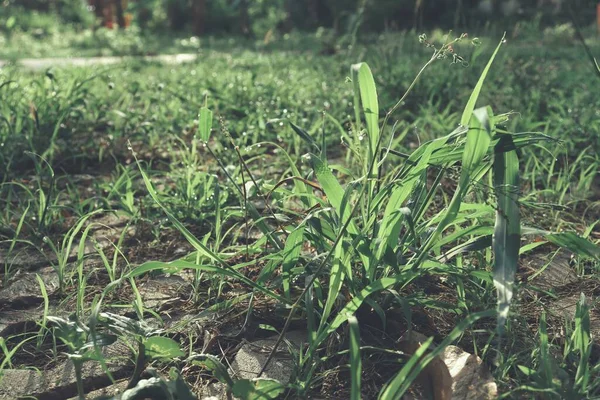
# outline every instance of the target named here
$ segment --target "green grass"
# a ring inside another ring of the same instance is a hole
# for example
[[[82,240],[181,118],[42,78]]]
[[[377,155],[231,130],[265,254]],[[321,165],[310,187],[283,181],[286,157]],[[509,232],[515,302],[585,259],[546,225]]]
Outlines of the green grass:
[[[59,278],[55,294],[39,279],[45,308],[37,330],[2,340],[3,366],[40,367],[19,361],[19,353],[44,350],[48,336],[74,361],[78,372],[86,362],[105,362],[98,348],[127,337],[137,366],[127,386],[136,386],[144,369],[150,364],[163,372],[156,381],[140,381],[140,385],[162,384],[164,390],[183,390],[182,379],[192,386],[199,372],[219,380],[237,397],[323,394],[354,398],[398,398],[414,388],[413,380],[449,343],[481,357],[492,372],[503,397],[598,397],[597,351],[590,340],[593,303],[581,299],[571,321],[553,313],[552,302],[564,288],[542,291],[522,266],[560,247],[571,251],[582,299],[593,296],[592,283],[598,279],[600,132],[600,84],[590,63],[573,62],[585,58],[583,47],[535,45],[528,41],[483,37],[478,48],[469,37],[441,43],[435,33],[429,37],[407,34],[367,39],[352,50],[325,57],[312,50],[220,51],[200,47],[196,63],[175,66],[136,62],[111,67],[54,69],[35,73],[12,67],[0,70],[0,176],[0,248],[7,254],[2,282],[8,287],[20,274],[10,262],[28,247],[47,255]],[[299,325],[307,329],[306,346],[295,353],[293,382],[251,381],[231,376],[221,353],[203,354],[189,325],[154,329],[164,315],[158,307],[148,306],[138,284],[146,278],[192,271],[185,309],[173,311],[192,315],[217,311],[235,315],[236,326],[254,325],[263,336],[274,330],[282,341],[286,330]],[[127,221],[108,247],[101,247],[93,231],[105,224],[96,217],[113,213]],[[413,329],[431,338],[413,354],[400,353],[393,341]],[[75,310],[70,320],[47,314],[55,310]],[[165,373],[171,366],[187,373]],[[86,252],[85,239],[92,240],[91,252]]]

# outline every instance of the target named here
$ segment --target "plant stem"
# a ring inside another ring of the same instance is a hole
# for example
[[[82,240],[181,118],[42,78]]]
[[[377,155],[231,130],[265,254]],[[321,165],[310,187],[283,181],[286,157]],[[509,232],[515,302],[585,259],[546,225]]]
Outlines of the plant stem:
[[[74,366],[76,381],[78,395],[78,399],[81,400],[85,400],[85,394],[83,385],[82,374],[82,367],[83,363],[81,361],[77,360],[72,360]]]
[[[142,340],[140,340],[138,346],[138,352],[135,365],[135,368],[127,386],[127,389],[130,389],[136,386],[146,365],[145,346]]]

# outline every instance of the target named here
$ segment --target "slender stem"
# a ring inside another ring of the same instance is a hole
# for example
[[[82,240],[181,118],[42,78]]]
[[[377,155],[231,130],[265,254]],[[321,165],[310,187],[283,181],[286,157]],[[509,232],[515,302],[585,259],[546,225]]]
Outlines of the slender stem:
[[[83,385],[82,372],[82,365],[83,363],[79,360],[73,360],[73,362],[75,373],[78,396],[78,400],[85,400],[85,394]]]
[[[263,193],[260,187],[254,178],[248,166],[242,156],[239,150],[239,147],[232,143],[240,161],[240,162],[255,186],[258,194],[260,195],[265,203],[265,206],[273,218],[278,228],[277,229],[281,231],[285,234],[285,229],[280,225],[274,212],[268,203],[267,199]],[[273,235],[275,238],[277,236]]]
[[[134,371],[127,386],[127,389],[130,389],[136,386],[146,365],[145,346],[141,338],[138,345],[138,352]]]

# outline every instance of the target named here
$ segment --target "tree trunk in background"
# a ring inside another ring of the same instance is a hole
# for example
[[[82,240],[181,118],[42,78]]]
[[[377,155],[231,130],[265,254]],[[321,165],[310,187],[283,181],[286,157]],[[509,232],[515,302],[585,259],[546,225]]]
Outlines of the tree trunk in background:
[[[201,36],[204,32],[205,28],[206,16],[206,0],[193,0],[193,19],[194,35]]]
[[[103,19],[103,8],[104,10],[103,0],[93,0],[89,2],[94,8],[94,12],[97,18],[99,19]]]
[[[115,8],[117,23],[120,29],[124,29],[126,26],[124,11],[123,5],[123,1],[121,0],[114,0]]]
[[[311,23],[308,25],[312,27],[319,26],[319,14],[318,10],[319,8],[318,4],[318,0],[307,0],[307,3],[308,13],[311,19]]]
[[[250,38],[255,37],[252,30],[251,23],[248,10],[248,0],[241,0],[239,4],[240,10],[240,28],[243,35]]]

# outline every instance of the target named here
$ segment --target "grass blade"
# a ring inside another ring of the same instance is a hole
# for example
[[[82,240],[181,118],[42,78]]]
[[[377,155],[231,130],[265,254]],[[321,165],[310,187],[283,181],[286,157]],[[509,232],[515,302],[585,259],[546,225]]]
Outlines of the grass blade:
[[[505,33],[500,42],[497,46],[495,50],[483,71],[470,97],[464,110],[460,121],[461,125],[466,126],[470,123],[473,112],[484,82],[491,66],[501,46],[505,40]]]
[[[157,193],[136,157],[136,161],[145,185],[150,195],[154,201],[162,210],[177,229],[199,253],[199,254],[208,258],[213,261],[223,264],[224,263],[218,255],[213,252],[192,234],[174,215],[170,213],[164,205],[160,201],[157,196]]]
[[[349,346],[350,354],[351,382],[351,393],[350,400],[361,400],[361,384],[362,364],[360,348],[360,331],[358,321],[355,316],[351,316],[348,320],[350,331],[350,342]]]
[[[199,116],[199,124],[198,128],[201,140],[206,143],[209,140],[212,127],[212,123],[213,115],[212,111],[205,106],[200,109]]]
[[[546,235],[546,239],[552,243],[561,247],[567,248],[567,249],[580,256],[597,259],[600,259],[600,248],[588,240],[585,239],[572,232],[562,232],[560,233],[551,233]]]
[[[311,137],[309,133],[304,130],[290,121],[289,123],[294,132],[307,143],[314,147],[319,153],[321,150],[319,146],[315,140]]]
[[[128,279],[136,277],[152,271],[163,270],[169,273],[176,273],[184,269],[189,269],[198,270],[219,275],[233,278],[239,280],[245,284],[275,299],[288,305],[289,301],[268,289],[264,284],[258,284],[233,269],[210,265],[201,265],[191,262],[178,260],[170,262],[161,262],[155,261],[147,262],[137,267],[125,275],[122,279]],[[117,284],[115,283],[108,285],[107,289],[111,288]]]
[[[358,84],[359,91],[369,135],[369,142],[371,159],[375,156],[376,150],[379,140],[379,108],[376,88],[373,76],[369,66],[365,63],[360,63],[352,66],[353,79],[355,86]]]
[[[344,200],[345,191],[338,181],[329,169],[326,163],[322,161],[319,157],[313,154],[310,154],[310,163],[321,186],[326,195],[328,200],[332,205],[341,221],[342,226],[350,215],[350,210],[351,208],[347,202],[347,196]],[[347,231],[353,234],[357,234],[358,230],[353,222],[351,222]]]
[[[518,199],[519,195],[519,162],[516,150],[496,152],[494,163],[494,188],[498,204],[495,227],[493,237],[493,247],[495,260],[494,267],[494,284],[496,288],[498,297],[497,301],[498,313],[497,329],[502,334],[508,314],[513,294],[513,286],[518,263],[520,244],[520,216]],[[497,146],[506,146],[506,142],[511,143],[513,138],[509,135],[503,135]]]
[[[591,355],[592,345],[590,333],[590,319],[589,308],[586,303],[586,299],[585,294],[581,293],[579,302],[577,303],[575,317],[575,329],[572,336],[572,340],[579,354],[579,360],[575,380],[575,385],[579,390],[582,395],[587,391],[591,373],[589,369],[590,366],[589,361]]]
[[[283,251],[282,274],[284,293],[289,300],[291,298],[290,289],[290,277],[291,271],[298,262],[303,243],[304,235],[304,225],[301,225],[289,234]]]

